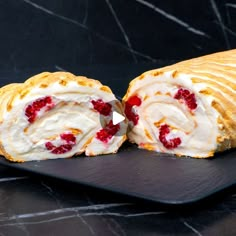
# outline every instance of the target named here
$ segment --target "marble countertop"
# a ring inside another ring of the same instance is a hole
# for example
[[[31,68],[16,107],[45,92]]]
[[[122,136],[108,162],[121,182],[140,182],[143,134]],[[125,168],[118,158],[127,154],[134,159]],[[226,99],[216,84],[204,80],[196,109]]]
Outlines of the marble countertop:
[[[109,192],[86,187],[36,175],[30,175],[27,173],[0,166],[0,235],[14,235],[21,236],[30,235],[35,236],[40,235],[56,235],[54,236],[66,235],[142,235],[236,235],[236,229],[235,222],[236,218],[236,192],[235,188],[225,192],[218,196],[201,202],[186,206],[169,206],[143,201]]]

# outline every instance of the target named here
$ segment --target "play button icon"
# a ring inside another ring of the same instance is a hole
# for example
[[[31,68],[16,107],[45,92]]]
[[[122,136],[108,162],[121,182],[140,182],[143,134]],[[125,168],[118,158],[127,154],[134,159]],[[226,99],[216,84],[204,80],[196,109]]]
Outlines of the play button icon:
[[[112,116],[112,123],[115,125],[120,123],[125,120],[125,117],[117,112],[115,111],[113,111]]]
[[[96,112],[95,114],[98,119],[99,117],[99,125],[98,129],[96,136],[96,138],[98,133],[102,138],[109,137],[109,140],[113,137],[123,140],[126,136],[127,131],[128,121],[125,116],[123,109],[122,103],[118,100],[112,100],[108,102],[104,102],[100,99],[98,100],[93,100],[92,103],[93,108]]]

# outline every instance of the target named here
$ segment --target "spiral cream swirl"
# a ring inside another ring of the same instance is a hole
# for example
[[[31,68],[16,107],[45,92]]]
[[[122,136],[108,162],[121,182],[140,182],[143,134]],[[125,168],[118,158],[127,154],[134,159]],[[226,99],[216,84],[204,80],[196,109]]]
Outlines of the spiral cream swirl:
[[[72,157],[85,152],[86,156],[91,156],[116,152],[126,138],[126,132],[127,122],[123,122],[116,126],[112,125],[112,111],[123,113],[121,104],[115,97],[111,90],[97,81],[83,77],[75,76],[72,74],[64,72],[59,72],[51,73],[45,72],[28,79],[25,83],[8,85],[0,89],[0,97],[1,101],[0,114],[0,133],[1,153],[10,160],[22,162],[26,161]]]
[[[213,156],[215,152],[224,150],[236,147],[236,106],[235,102],[236,96],[236,50],[231,50],[181,62],[176,64],[159,69],[146,72],[132,81],[131,82],[126,95],[123,99],[126,115],[129,120],[129,131],[128,136],[131,141],[137,143],[140,148],[161,152],[171,153],[182,156],[189,156],[201,158]]]

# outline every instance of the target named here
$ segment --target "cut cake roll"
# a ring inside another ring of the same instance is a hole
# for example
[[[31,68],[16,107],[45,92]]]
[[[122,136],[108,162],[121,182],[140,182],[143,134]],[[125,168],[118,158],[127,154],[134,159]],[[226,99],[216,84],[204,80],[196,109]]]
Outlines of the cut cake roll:
[[[221,152],[236,147],[236,50],[229,50],[184,61],[163,68],[147,71],[130,82],[127,92],[123,99],[123,103],[125,107],[125,114],[129,121],[128,136],[129,140],[135,143],[141,148],[158,152],[165,153],[175,154],[179,156],[189,156],[199,158],[205,158],[213,156],[217,152]]]
[[[115,111],[123,115],[123,110],[121,102],[117,100],[109,87],[102,85],[99,81],[80,76],[76,76],[67,72],[43,72],[27,80],[23,83],[6,85],[0,89],[0,154],[4,156],[11,161],[20,162],[71,157],[83,153],[87,156],[92,156],[117,152],[119,148],[126,138],[127,121],[114,125],[112,121],[112,113]]]

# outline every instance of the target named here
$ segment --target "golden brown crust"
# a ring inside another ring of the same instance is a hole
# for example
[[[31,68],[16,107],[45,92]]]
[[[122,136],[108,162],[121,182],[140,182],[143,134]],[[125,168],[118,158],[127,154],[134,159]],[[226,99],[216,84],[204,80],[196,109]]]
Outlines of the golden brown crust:
[[[204,84],[205,88],[198,93],[208,96],[211,96],[212,100],[212,106],[220,115],[218,122],[220,129],[222,133],[220,137],[218,137],[217,141],[219,145],[217,151],[222,151],[227,149],[236,147],[236,97],[236,49],[230,50],[216,53],[192,59],[180,62],[172,65],[157,69],[152,70],[145,72],[140,76],[131,81],[126,94],[123,99],[123,104],[131,94],[133,86],[140,80],[147,76],[154,76],[157,80],[162,77],[160,76],[166,72],[170,72],[173,79],[179,78],[185,74],[186,79],[190,79],[192,85]],[[213,156],[213,152],[208,155]]]
[[[7,153],[1,143],[0,144],[0,155],[4,156],[6,159],[12,162],[16,162],[23,163],[24,161],[25,160],[18,159],[12,156],[8,153]]]
[[[11,110],[12,106],[12,104],[17,97],[18,95],[22,100],[31,90],[31,89],[37,86],[41,88],[45,88],[57,82],[62,86],[66,86],[66,85],[69,81],[73,81],[79,84],[79,85],[92,87],[95,86],[100,86],[101,90],[106,92],[111,93],[111,91],[109,87],[102,85],[99,81],[82,76],[76,76],[68,72],[56,72],[52,73],[48,72],[43,72],[39,74],[32,77],[28,79],[23,83],[15,83],[9,84],[1,88],[0,89],[0,98],[1,102],[0,113],[0,123],[6,107],[9,112]]]
[[[36,95],[39,87],[39,91],[43,91],[45,88],[45,93],[53,91],[53,90],[61,87],[63,89],[60,91],[64,91],[63,87],[70,86],[73,88],[77,88],[81,89],[82,93],[87,91],[98,91],[101,95],[106,93],[112,95],[112,91],[109,87],[104,85],[97,80],[92,79],[82,76],[76,76],[71,73],[67,72],[56,72],[52,73],[48,72],[43,72],[32,77],[26,80],[24,83],[10,84],[0,88],[0,99],[1,103],[0,110],[0,124],[4,121],[4,117],[8,112],[12,112],[12,108],[17,104],[23,102],[28,99],[27,96],[31,96],[33,90]],[[0,155],[4,156],[9,160],[15,162],[24,162],[18,157],[14,157],[5,150],[4,149],[3,144],[4,142],[0,140]],[[74,128],[69,131],[76,136],[83,131]],[[85,143],[84,150],[92,140],[93,137]],[[28,127],[24,127],[24,132],[27,132]],[[55,137],[48,137],[54,141]],[[71,86],[75,84],[80,86]],[[81,86],[88,87],[84,89]],[[95,90],[90,90],[91,87]],[[123,107],[119,106],[120,110]]]

